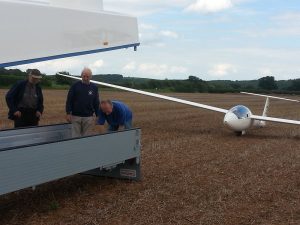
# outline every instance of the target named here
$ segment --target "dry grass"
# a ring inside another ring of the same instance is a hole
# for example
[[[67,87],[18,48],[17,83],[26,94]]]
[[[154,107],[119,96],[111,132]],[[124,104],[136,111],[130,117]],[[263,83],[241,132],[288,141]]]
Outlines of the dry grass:
[[[134,111],[134,125],[142,128],[142,160],[143,182],[132,182],[101,178],[88,177],[78,175],[39,186],[36,191],[26,190],[0,197],[0,224],[70,224],[74,225],[81,224],[91,225],[98,224],[224,224],[232,225],[239,224],[300,224],[300,129],[296,126],[269,124],[267,128],[249,131],[247,135],[241,138],[236,137],[222,125],[223,115],[178,104],[166,102],[128,93],[104,92],[101,96],[125,101]],[[172,94],[175,96],[194,101],[227,108],[242,103],[250,107],[254,113],[261,114],[265,99],[234,94],[221,95],[203,94]],[[45,91],[46,107],[42,123],[46,124],[64,122],[64,104],[66,91]],[[271,101],[270,115],[294,119],[300,119],[300,107],[296,104],[279,101]],[[6,119],[6,110],[3,97],[0,100],[0,109],[1,129],[12,126]],[[4,91],[0,90],[0,95],[4,97]]]

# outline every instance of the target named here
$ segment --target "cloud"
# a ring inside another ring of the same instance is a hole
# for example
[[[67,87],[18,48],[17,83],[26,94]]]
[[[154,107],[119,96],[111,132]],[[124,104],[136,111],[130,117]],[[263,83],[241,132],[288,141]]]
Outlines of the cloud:
[[[271,69],[269,68],[261,68],[261,70],[260,68],[258,72],[259,74],[260,75],[265,76],[269,76],[273,74]]]
[[[141,33],[139,34],[140,40],[142,46],[160,47],[166,46],[165,45],[163,38],[156,32],[144,32],[146,33]]]
[[[137,74],[139,76],[147,76],[149,77],[162,79],[174,75],[180,75],[184,74],[188,72],[187,68],[183,66],[174,66],[166,64],[150,63],[138,63],[134,61],[131,61],[123,67],[123,72],[125,73],[129,72]]]
[[[299,24],[300,22],[300,12],[285,12],[287,13],[283,13],[278,15],[272,18],[276,21],[284,23],[294,23]]]
[[[165,46],[168,39],[177,39],[181,36],[176,32],[171,30],[160,30],[160,28],[150,24],[141,24],[141,31],[139,34],[140,41],[143,46],[159,47],[163,47]]]
[[[136,69],[136,62],[132,61],[133,62],[130,62],[123,67],[123,70],[126,71],[131,71]]]
[[[248,37],[253,38],[259,39],[260,38],[270,38],[275,39],[273,38],[299,37],[300,33],[300,12],[285,12],[269,18],[269,23],[268,27],[263,27],[259,26],[248,29],[243,29],[237,32]]]
[[[152,30],[156,29],[156,26],[155,26],[151,24],[149,24],[141,23],[139,26],[140,29],[143,30]]]
[[[95,73],[99,72],[100,68],[102,68],[104,64],[104,62],[102,59],[98,59],[93,62],[88,64],[88,61],[83,58],[80,58],[77,57],[73,58],[67,58],[41,62],[23,65],[12,67],[10,68],[17,68],[23,71],[25,71],[28,69],[36,68],[40,70],[43,73],[47,73],[45,74],[51,75],[55,74],[60,71],[67,71],[73,73],[77,73],[77,74],[86,66],[92,69],[93,73]]]
[[[232,1],[230,0],[197,0],[197,1],[189,5],[185,10],[186,11],[196,12],[205,13],[212,13],[221,11],[229,9],[233,7],[234,5]]]
[[[176,73],[182,74],[187,73],[188,69],[186,67],[180,66],[173,66],[170,68],[170,72],[173,74],[177,74]]]
[[[163,75],[163,74],[167,75],[168,70],[168,66],[165,64],[146,63],[145,63],[141,63],[138,68],[138,72],[145,74],[151,74],[155,76],[156,75]]]
[[[300,36],[300,27],[298,26],[292,26],[288,24],[284,26],[276,26],[272,28],[262,29],[244,30],[238,31],[239,33],[248,37],[251,38],[259,39],[264,38],[270,38],[270,37],[274,39],[276,36],[276,38],[289,37],[296,37]]]
[[[13,67],[11,68],[17,68],[21,70],[25,71],[28,69],[36,68],[40,70],[42,73],[53,74],[60,71],[64,71],[75,70],[73,69],[79,70],[83,68],[84,67],[84,63],[81,59],[77,58],[66,58],[64,59],[60,59],[49,61],[35,63],[29,64]]]
[[[167,76],[177,74],[182,74],[187,72],[188,70],[187,68],[180,66],[170,66],[166,64],[145,63],[143,63],[138,66],[138,72],[140,73],[147,74],[155,76],[160,76],[162,75]]]
[[[179,37],[178,33],[174,32],[175,31],[164,30],[162,31],[159,32],[159,33],[161,36],[175,39],[179,38]]]
[[[104,61],[101,59],[98,60],[88,65],[90,66],[88,66],[93,72],[94,73],[98,73],[103,66],[104,65]]]
[[[209,72],[210,75],[212,76],[219,77],[223,77],[228,75],[232,73],[236,73],[237,71],[237,69],[232,64],[228,64],[224,63],[222,64],[218,64],[213,66],[213,67]]]

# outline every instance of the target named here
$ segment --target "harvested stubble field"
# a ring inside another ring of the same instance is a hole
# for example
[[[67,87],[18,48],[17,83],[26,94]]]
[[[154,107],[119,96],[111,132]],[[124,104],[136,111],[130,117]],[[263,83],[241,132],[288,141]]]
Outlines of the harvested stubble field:
[[[134,125],[142,128],[142,161],[143,181],[134,182],[77,175],[39,186],[34,192],[30,189],[0,197],[0,224],[34,224],[54,224],[90,225],[95,224],[197,224],[275,224],[279,225],[300,224],[300,127],[269,123],[265,129],[251,129],[245,137],[237,137],[222,125],[223,115],[187,106],[123,92],[102,92],[101,97],[123,100],[134,110]],[[237,94],[171,94],[173,96],[226,108],[242,103],[250,107],[254,113],[261,114],[265,99]],[[41,124],[50,124],[64,122],[64,107],[66,91],[44,91],[46,108]],[[271,100],[270,115],[286,118],[300,119],[300,105],[293,103]],[[5,90],[1,90],[0,109],[1,128],[12,127],[6,119],[6,107],[4,103]]]

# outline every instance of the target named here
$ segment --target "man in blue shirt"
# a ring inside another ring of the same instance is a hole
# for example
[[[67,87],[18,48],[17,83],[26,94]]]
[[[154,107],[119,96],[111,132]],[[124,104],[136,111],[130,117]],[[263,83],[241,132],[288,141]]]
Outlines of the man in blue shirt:
[[[103,100],[105,101],[101,101],[100,106],[99,114],[98,125],[104,125],[106,120],[109,125],[108,131],[117,131],[120,129],[131,129],[132,127],[132,112],[127,105],[119,101]]]
[[[89,135],[91,134],[94,124],[94,120],[93,115],[98,116],[99,102],[99,95],[98,88],[95,84],[89,83],[92,76],[92,71],[88,68],[84,68],[81,74],[82,80],[83,81],[79,81],[72,85],[69,91],[66,103],[66,111],[67,115],[66,117],[67,121],[72,123],[72,137],[77,137]]]

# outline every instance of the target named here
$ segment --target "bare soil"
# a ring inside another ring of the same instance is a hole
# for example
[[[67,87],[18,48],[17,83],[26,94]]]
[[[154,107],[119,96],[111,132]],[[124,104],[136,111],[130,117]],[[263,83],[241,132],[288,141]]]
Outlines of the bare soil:
[[[122,100],[134,110],[134,126],[142,128],[142,163],[143,181],[135,182],[77,175],[42,185],[34,191],[27,189],[0,197],[0,225],[17,225],[56,225],[131,224],[171,224],[226,224],[230,225],[241,224],[295,225],[300,223],[300,126],[268,123],[266,128],[249,130],[246,136],[236,137],[234,133],[223,126],[223,114],[124,92],[103,92],[100,97]],[[236,104],[245,104],[256,114],[261,114],[264,106],[264,98],[237,94],[169,94],[181,98],[228,109]],[[55,91],[45,90],[45,112],[40,124],[51,124],[65,122],[64,106],[65,108],[66,91]],[[272,100],[269,115],[300,120],[300,105],[284,101]],[[12,128],[12,123],[7,120],[7,108],[4,100],[5,90],[0,90],[0,129]]]

